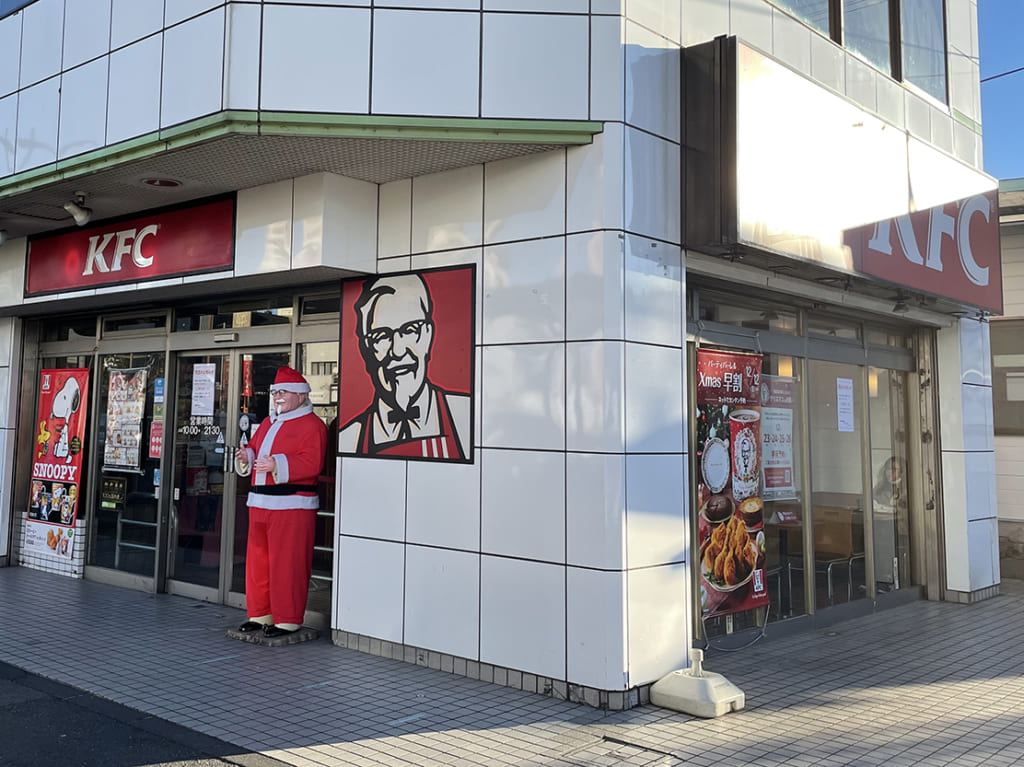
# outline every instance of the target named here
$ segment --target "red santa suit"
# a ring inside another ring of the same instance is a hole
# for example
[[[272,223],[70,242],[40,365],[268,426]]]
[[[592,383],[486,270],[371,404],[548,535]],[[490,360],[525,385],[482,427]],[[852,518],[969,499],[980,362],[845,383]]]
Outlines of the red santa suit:
[[[319,505],[317,482],[323,465],[326,445],[326,428],[308,401],[293,410],[278,415],[271,406],[271,417],[262,422],[246,448],[248,462],[236,462],[236,468],[241,475],[249,474],[255,459],[272,455],[276,464],[275,472],[255,472],[248,497],[249,519],[246,570],[246,596],[247,614],[251,619],[271,617],[274,625],[303,623],[312,565],[316,514]],[[297,371],[282,367],[272,388],[304,393],[309,392],[309,386]]]

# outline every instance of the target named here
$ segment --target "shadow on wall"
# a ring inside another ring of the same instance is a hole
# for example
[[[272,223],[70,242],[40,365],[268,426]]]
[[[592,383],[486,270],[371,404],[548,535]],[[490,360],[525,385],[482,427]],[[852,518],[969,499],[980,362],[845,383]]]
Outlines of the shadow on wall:
[[[998,524],[999,542],[1000,573],[1002,578],[1024,579],[1024,522],[1000,520]]]

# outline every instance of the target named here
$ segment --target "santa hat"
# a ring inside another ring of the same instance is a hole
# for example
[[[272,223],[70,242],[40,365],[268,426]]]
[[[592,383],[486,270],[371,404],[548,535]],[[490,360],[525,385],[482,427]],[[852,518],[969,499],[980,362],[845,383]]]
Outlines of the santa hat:
[[[310,386],[299,371],[289,367],[280,367],[277,372],[275,380],[272,389],[281,390],[297,393],[308,393],[312,390]]]

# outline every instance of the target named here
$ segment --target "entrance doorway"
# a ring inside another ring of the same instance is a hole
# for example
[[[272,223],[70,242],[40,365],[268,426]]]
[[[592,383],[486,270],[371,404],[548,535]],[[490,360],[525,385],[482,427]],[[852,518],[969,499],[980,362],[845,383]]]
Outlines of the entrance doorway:
[[[262,349],[182,354],[178,356],[175,373],[174,431],[170,459],[171,480],[166,591],[241,608],[245,605],[245,559],[247,538],[249,477],[238,477],[233,470],[233,454],[236,447],[247,442],[263,419],[269,416],[269,390],[279,367],[291,364],[288,349]]]

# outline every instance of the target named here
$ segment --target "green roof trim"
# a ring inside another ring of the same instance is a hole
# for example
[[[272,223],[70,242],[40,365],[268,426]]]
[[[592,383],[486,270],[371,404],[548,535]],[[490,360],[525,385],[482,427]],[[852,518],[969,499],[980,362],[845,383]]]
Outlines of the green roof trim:
[[[256,111],[223,111],[0,179],[0,197],[6,197],[60,181],[73,179],[133,161],[232,135],[419,140],[485,143],[583,145],[591,143],[594,135],[603,131],[603,123],[596,121],[571,121],[475,118],[409,117]]]

